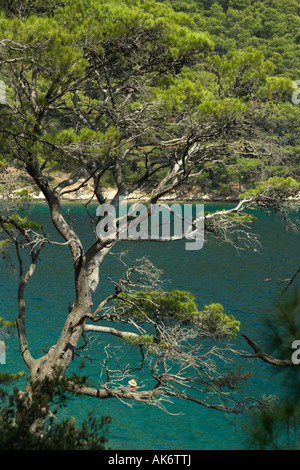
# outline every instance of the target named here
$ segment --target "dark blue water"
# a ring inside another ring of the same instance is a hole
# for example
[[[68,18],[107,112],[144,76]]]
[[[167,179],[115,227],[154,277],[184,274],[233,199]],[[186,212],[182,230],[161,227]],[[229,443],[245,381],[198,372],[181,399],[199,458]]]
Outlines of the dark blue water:
[[[132,242],[120,242],[113,251],[129,250],[128,255],[129,260],[146,256],[159,268],[163,270],[163,278],[169,281],[169,288],[189,290],[194,293],[200,309],[210,302],[222,303],[227,314],[233,314],[241,323],[241,331],[263,345],[266,343],[266,313],[271,311],[280,291],[285,286],[274,281],[266,282],[267,278],[289,278],[297,268],[300,260],[299,235],[289,231],[284,231],[283,226],[278,220],[261,213],[252,228],[259,236],[262,246],[261,251],[236,251],[234,247],[206,239],[203,249],[196,251],[186,251],[184,240],[170,243]],[[85,419],[89,411],[94,409],[99,416],[106,414],[113,416],[108,435],[110,447],[117,450],[126,449],[184,450],[203,449],[245,449],[247,445],[241,426],[241,420],[194,404],[177,400],[167,406],[168,413],[149,405],[135,404],[131,407],[117,400],[100,400],[89,398],[76,398],[70,402],[66,413],[75,415],[78,420]],[[29,345],[34,358],[42,355],[42,349],[56,343],[65,319],[68,306],[74,299],[72,264],[67,247],[46,246],[42,253],[38,268],[29,285],[26,298],[28,317],[27,321]],[[260,395],[280,392],[283,385],[279,374],[274,374],[271,366],[254,360],[249,364],[242,358],[237,362],[254,373],[245,390],[248,395]],[[0,285],[1,290],[0,315],[8,319],[15,319],[17,315],[17,269],[11,264],[11,260],[0,260]],[[107,278],[115,280],[120,277],[122,266],[117,259],[109,254],[103,265],[101,282],[94,304],[111,292],[113,285]],[[71,203],[64,205],[64,210],[69,212],[74,224],[86,247],[91,241],[89,223],[83,205]],[[9,340],[4,370],[10,372],[25,370],[19,354],[17,337]],[[31,219],[43,224],[46,230],[53,234],[46,204],[38,203],[32,206],[29,215]],[[137,360],[134,352],[128,352],[116,338],[104,336],[96,349],[101,352],[107,343],[121,347],[119,354],[129,362]],[[101,367],[95,362],[92,367],[88,361],[82,373],[88,375],[91,385],[99,387]],[[235,346],[250,351],[240,335]],[[206,204],[204,210],[216,210],[222,206],[216,204]],[[79,372],[75,363],[73,371]],[[299,276],[295,284],[299,286]],[[55,235],[57,242],[61,240]]]

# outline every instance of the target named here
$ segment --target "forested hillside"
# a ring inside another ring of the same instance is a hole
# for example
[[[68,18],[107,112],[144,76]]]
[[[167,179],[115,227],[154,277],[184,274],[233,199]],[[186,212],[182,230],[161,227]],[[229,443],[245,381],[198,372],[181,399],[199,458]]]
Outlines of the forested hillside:
[[[100,83],[98,91],[85,98],[83,90],[69,91],[63,113],[61,108],[47,110],[48,122],[43,129],[48,140],[60,146],[79,145],[99,137],[83,130],[88,129],[92,132],[100,132],[103,145],[117,145],[130,134],[134,109],[147,110],[136,124],[145,135],[145,139],[140,138],[133,152],[129,152],[123,166],[124,175],[131,185],[144,191],[145,175],[153,171],[151,178],[147,178],[148,187],[153,188],[157,180],[167,174],[152,146],[147,144],[146,134],[150,128],[159,128],[162,140],[168,133],[179,138],[189,133],[191,116],[198,114],[197,121],[204,128],[206,123],[210,130],[203,140],[203,152],[211,153],[200,166],[196,164],[187,186],[182,182],[176,190],[184,193],[207,194],[212,198],[235,197],[240,193],[271,177],[291,177],[299,180],[300,129],[300,105],[292,103],[293,83],[300,78],[300,7],[297,0],[266,0],[262,1],[208,0],[163,0],[155,3],[128,1],[134,11],[141,14],[155,11],[158,23],[171,25],[172,21],[182,27],[181,32],[172,26],[174,48],[172,53],[177,54],[176,43],[184,41],[186,37],[202,37],[203,48],[192,52],[182,51],[176,65],[166,74],[169,60],[155,45],[156,39],[149,36],[147,40],[161,61],[164,78],[154,80],[147,75],[147,64],[135,65],[134,60],[141,64],[149,59],[140,46],[147,39],[137,32],[136,39],[132,41],[123,36],[122,28],[127,20],[125,12],[114,30],[111,25],[97,34],[114,35],[114,45],[107,43],[105,47],[114,47],[123,64],[118,70],[122,74],[126,69],[123,82],[114,70],[114,82]],[[65,40],[59,33],[54,41],[56,14],[67,2],[38,2],[7,0],[2,5],[2,37],[12,40],[20,27],[17,21],[28,22],[37,43],[52,44],[53,55],[58,47],[56,43]],[[6,84],[7,103],[11,111],[0,104],[2,118],[26,114],[20,92],[31,98],[38,92],[33,90],[31,77],[33,64],[28,56],[21,58],[23,65],[15,85],[14,61],[18,61],[18,47],[7,52],[5,38],[2,44],[0,79]],[[2,151],[2,194],[10,178],[15,190],[39,191],[38,186],[32,188],[22,174],[4,171],[10,164],[4,144]],[[135,86],[135,92],[125,97],[126,108],[131,117],[113,116],[107,106],[114,93],[127,80],[127,90]],[[54,152],[51,156],[41,155],[45,170],[56,180],[61,171],[72,173],[77,170]],[[52,91],[46,83],[52,72],[45,69],[45,76],[38,86],[41,104]],[[68,72],[69,54],[76,54],[76,47],[70,43],[72,34],[66,40],[65,77],[73,78]],[[117,187],[114,176],[109,166],[102,176],[102,187]],[[154,102],[161,103],[166,112],[154,124],[152,111]],[[95,103],[100,96],[103,110],[108,111],[108,120],[101,121]],[[30,111],[26,119],[22,118],[26,130],[34,120],[34,112]],[[147,85],[136,89],[136,69],[142,82]],[[229,132],[221,137],[221,121]],[[118,2],[111,2],[111,12],[118,8]],[[76,42],[76,27],[72,22],[73,36]],[[31,39],[24,36],[22,48],[26,48],[25,42]],[[168,129],[161,127],[161,122],[168,123]],[[128,73],[131,66],[133,74],[130,78]],[[145,19],[145,31],[150,26]],[[99,7],[107,2],[99,1]],[[126,126],[129,132],[122,134]],[[215,125],[216,133],[210,131]],[[18,125],[15,132],[21,132]]]

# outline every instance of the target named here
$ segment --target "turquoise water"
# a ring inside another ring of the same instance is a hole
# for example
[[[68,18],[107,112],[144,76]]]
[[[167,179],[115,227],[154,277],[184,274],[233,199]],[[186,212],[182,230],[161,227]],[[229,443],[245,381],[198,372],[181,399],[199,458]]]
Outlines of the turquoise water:
[[[199,308],[213,301],[222,303],[226,312],[235,316],[241,323],[241,331],[263,345],[266,341],[265,313],[271,310],[279,292],[277,282],[265,282],[266,278],[287,278],[299,267],[299,234],[284,231],[281,222],[261,213],[252,228],[259,236],[263,247],[260,252],[244,251],[237,253],[234,247],[207,240],[200,251],[186,251],[184,241],[168,243],[134,242],[120,242],[113,251],[128,250],[129,260],[146,256],[159,268],[163,270],[163,278],[169,281],[169,288],[189,290],[195,294]],[[178,400],[167,406],[169,414],[152,406],[135,403],[133,408],[117,400],[104,400],[77,398],[70,402],[67,412],[75,415],[80,420],[86,418],[88,412],[94,409],[99,416],[106,414],[113,416],[108,435],[110,448],[121,450],[133,450],[148,449],[159,450],[246,449],[247,445],[238,418]],[[39,266],[27,290],[28,333],[29,344],[33,355],[39,357],[43,348],[51,345],[57,340],[66,316],[68,306],[74,299],[71,261],[67,247],[46,246],[42,253]],[[0,260],[0,314],[7,319],[15,319],[17,314],[17,268],[12,265],[13,255],[11,259]],[[280,375],[273,373],[272,366],[256,361],[251,362],[246,369],[254,372],[254,376],[247,385],[246,393],[250,395],[278,392],[282,387]],[[88,219],[82,204],[66,203],[63,208],[72,218],[74,225],[87,247],[91,241]],[[102,271],[102,277],[95,303],[111,291],[113,284],[107,281],[107,277],[118,280],[122,266],[112,255],[105,259]],[[9,339],[4,370],[10,372],[24,369],[19,353],[17,337]],[[44,225],[47,232],[53,234],[46,204],[36,203],[30,208],[30,218]],[[90,384],[96,386],[100,383],[100,365],[86,363],[83,373],[89,376]],[[116,338],[105,336],[98,348],[103,351],[103,344],[122,345]],[[215,210],[222,207],[218,204],[206,204],[204,210]],[[237,346],[250,351],[240,336],[237,340]],[[135,361],[134,352],[129,355],[126,350],[126,361]],[[239,362],[243,367],[247,362],[242,358]],[[75,363],[74,371],[79,372]]]

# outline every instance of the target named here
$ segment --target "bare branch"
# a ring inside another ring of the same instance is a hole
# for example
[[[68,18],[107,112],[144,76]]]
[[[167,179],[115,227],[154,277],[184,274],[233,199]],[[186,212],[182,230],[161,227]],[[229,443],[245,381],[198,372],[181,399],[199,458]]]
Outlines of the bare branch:
[[[244,354],[242,355],[243,357],[252,358],[257,358],[261,359],[265,362],[275,365],[280,366],[295,366],[295,364],[291,361],[293,360],[283,359],[278,359],[271,356],[264,352],[258,344],[254,341],[244,334],[242,332],[242,335],[247,342],[253,350],[255,354],[249,355]]]

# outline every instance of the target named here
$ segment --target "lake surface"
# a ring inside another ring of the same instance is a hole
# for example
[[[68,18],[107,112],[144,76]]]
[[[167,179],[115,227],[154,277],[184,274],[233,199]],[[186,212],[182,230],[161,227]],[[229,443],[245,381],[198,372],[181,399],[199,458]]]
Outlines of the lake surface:
[[[280,221],[261,213],[251,229],[259,235],[262,246],[261,251],[243,251],[238,253],[232,246],[205,239],[204,247],[198,251],[186,251],[184,241],[160,243],[142,242],[120,242],[113,251],[128,250],[129,260],[146,256],[159,268],[163,270],[163,278],[169,281],[169,287],[191,291],[195,296],[200,309],[211,302],[223,303],[225,313],[234,315],[241,323],[241,331],[263,346],[266,341],[267,328],[264,315],[272,309],[280,291],[285,286],[273,281],[265,282],[269,278],[288,279],[298,267],[300,258],[299,235],[290,231],[284,231]],[[246,449],[247,445],[241,426],[242,419],[179,400],[168,406],[169,414],[152,406],[136,403],[131,407],[117,400],[100,400],[89,398],[76,398],[70,402],[66,413],[75,415],[78,420],[85,419],[89,411],[94,409],[99,417],[105,414],[113,416],[108,435],[110,448],[120,450],[185,450]],[[48,246],[43,250],[37,270],[27,290],[28,332],[29,344],[34,357],[39,357],[43,348],[51,345],[57,340],[65,319],[68,306],[74,299],[71,261],[68,248]],[[0,260],[0,315],[9,320],[17,317],[17,270],[6,260]],[[284,387],[279,374],[273,372],[272,366],[253,360],[248,367],[254,374],[247,386],[247,395],[277,393]],[[102,278],[95,301],[100,300],[110,293],[113,285],[107,278],[119,279],[122,264],[110,254],[105,260],[102,270]],[[82,204],[64,203],[64,212],[68,211],[86,247],[91,240],[89,222]],[[17,336],[9,340],[3,371],[12,372],[25,369],[19,354]],[[32,205],[28,215],[33,220],[43,224],[46,230],[53,234],[46,204],[38,202]],[[91,385],[100,386],[100,366],[87,364],[82,373],[89,376]],[[240,335],[236,341],[236,346],[251,352]],[[205,210],[215,210],[231,205],[205,204]],[[116,339],[105,335],[100,350],[108,342],[113,345]],[[246,361],[242,359],[238,362],[244,367]],[[134,356],[127,355],[127,361],[133,360]],[[299,287],[299,276],[294,285]],[[75,364],[74,371],[79,372]]]

